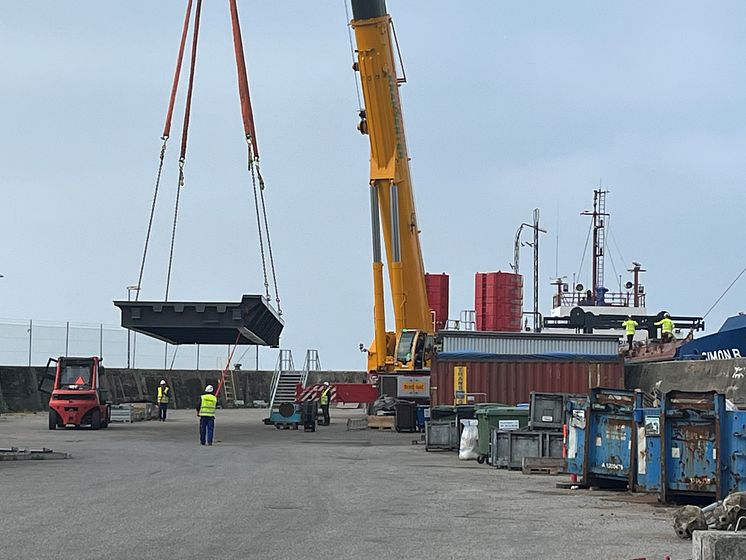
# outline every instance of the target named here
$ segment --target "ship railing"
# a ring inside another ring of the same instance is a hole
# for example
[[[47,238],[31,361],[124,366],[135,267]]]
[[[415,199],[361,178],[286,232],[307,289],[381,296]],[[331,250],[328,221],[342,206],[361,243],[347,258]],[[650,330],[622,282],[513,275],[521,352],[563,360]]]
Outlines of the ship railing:
[[[635,300],[633,292],[607,292],[604,296],[603,303],[597,302],[595,297],[588,297],[587,293],[577,292],[572,293],[555,294],[553,298],[553,307],[599,306],[626,307],[635,306]],[[645,307],[645,294],[638,294],[637,307]]]

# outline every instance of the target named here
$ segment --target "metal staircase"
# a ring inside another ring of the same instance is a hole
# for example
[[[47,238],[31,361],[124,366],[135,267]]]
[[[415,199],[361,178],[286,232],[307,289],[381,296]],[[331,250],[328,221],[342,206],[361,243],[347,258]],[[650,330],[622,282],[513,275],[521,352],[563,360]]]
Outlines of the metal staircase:
[[[295,370],[291,350],[280,349],[272,381],[270,407],[270,412],[277,410],[282,403],[291,403],[295,402],[296,388],[297,384],[305,384],[306,373]]]

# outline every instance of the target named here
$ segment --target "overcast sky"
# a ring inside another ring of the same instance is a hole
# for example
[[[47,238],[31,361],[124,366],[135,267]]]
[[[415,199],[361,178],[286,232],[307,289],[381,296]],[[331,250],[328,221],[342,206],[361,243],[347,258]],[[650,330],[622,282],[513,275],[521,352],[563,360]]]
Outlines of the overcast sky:
[[[589,222],[578,214],[589,207],[600,178],[608,189],[616,271],[638,259],[647,269],[648,311],[703,314],[746,263],[743,247],[746,126],[743,42],[746,7],[742,2],[648,1],[611,2],[388,0],[395,22],[409,80],[401,92],[427,270],[451,274],[451,317],[473,306],[474,271],[509,270],[514,231],[539,206],[547,230],[541,255],[541,310],[548,313],[551,301],[550,276],[577,274]],[[114,299],[126,299],[126,286],[136,283],[185,0],[63,1],[5,2],[0,15],[0,184],[2,196],[0,263],[0,317],[118,324]],[[365,363],[356,346],[372,338],[372,292],[368,197],[368,139],[356,132],[357,107],[343,1],[239,1],[286,328],[282,346],[293,349],[298,363],[306,348],[318,348],[324,367],[360,369]],[[227,2],[205,1],[186,175],[176,245],[171,300],[234,300],[263,288],[236,87]],[[141,299],[162,299],[176,174],[180,125],[175,123]],[[726,316],[745,309],[746,277],[735,286],[706,321],[715,331]],[[530,284],[530,256],[526,248],[522,267]],[[271,366],[275,355],[267,351],[262,365]],[[587,258],[580,279],[589,284]],[[611,262],[607,262],[607,279],[616,277]]]

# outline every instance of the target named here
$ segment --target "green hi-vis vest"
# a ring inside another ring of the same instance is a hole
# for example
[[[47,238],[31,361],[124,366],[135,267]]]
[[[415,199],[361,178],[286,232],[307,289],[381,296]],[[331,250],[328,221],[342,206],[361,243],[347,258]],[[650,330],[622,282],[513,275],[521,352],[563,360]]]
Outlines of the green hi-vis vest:
[[[321,405],[325,405],[329,404],[329,399],[330,387],[326,387],[322,392],[320,398],[320,403]]]
[[[637,322],[631,319],[630,319],[623,321],[622,325],[626,330],[626,334],[629,335],[634,335],[635,333],[636,328],[639,324]]]
[[[208,393],[201,395],[201,401],[199,413],[199,416],[211,417],[215,417],[215,412],[218,400],[216,396]]]
[[[158,391],[157,400],[159,404],[165,404],[169,403],[169,390],[167,386],[159,386]]]

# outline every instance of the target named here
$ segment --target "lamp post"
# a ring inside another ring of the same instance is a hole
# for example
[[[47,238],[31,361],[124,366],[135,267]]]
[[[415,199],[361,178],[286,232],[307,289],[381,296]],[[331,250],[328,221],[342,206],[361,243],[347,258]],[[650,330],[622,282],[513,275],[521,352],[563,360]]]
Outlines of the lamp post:
[[[131,365],[131,330],[127,328],[127,369],[129,369]],[[137,300],[137,295],[140,291],[140,287],[136,285],[126,286],[127,294],[127,301],[131,303],[131,294],[133,291],[136,292],[136,298]]]

